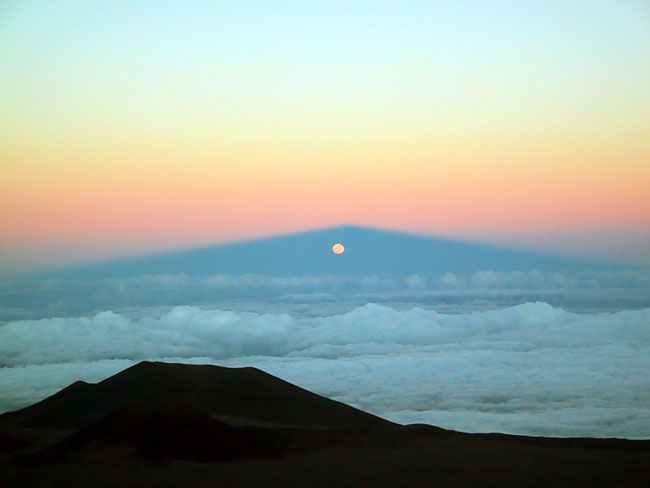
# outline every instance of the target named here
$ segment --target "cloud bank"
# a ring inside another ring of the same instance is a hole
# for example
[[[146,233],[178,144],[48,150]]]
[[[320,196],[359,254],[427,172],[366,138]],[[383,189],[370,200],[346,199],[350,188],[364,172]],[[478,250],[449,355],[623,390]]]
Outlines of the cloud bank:
[[[449,311],[452,304],[459,311],[467,311],[468,303],[475,309],[501,308],[531,301],[543,301],[564,309],[581,312],[591,312],[650,307],[650,269],[618,270],[607,271],[543,272],[539,271],[501,272],[487,270],[474,273],[446,273],[439,275],[414,275],[400,277],[362,276],[278,276],[232,275],[193,276],[186,274],[162,274],[120,278],[95,279],[29,278],[0,280],[0,324],[22,319],[37,319],[58,316],[88,315],[101,310],[124,312],[150,307],[185,305],[199,305],[241,311],[258,311],[299,313],[301,303],[309,314],[332,315],[350,311],[369,302],[389,305],[398,308],[423,307]],[[317,310],[316,303],[324,306]]]
[[[543,435],[650,437],[650,309],[594,314],[572,313],[542,302],[479,312],[447,314],[421,308],[399,309],[370,303],[339,314],[310,317],[299,314],[238,312],[181,305],[157,316],[137,319],[108,311],[85,317],[13,321],[0,327],[0,410],[22,407],[47,395],[77,379],[100,380],[139,360],[156,358],[233,366],[253,365],[316,392],[400,422],[424,422],[472,432],[496,431]]]

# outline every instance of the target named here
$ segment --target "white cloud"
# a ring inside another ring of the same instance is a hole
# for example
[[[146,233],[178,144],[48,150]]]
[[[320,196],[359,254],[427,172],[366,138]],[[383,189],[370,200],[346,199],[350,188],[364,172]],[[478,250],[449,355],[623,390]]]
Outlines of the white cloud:
[[[427,280],[419,275],[417,274],[413,274],[405,279],[406,285],[410,288],[418,289],[419,288],[425,288],[427,284]]]
[[[0,410],[13,409],[39,399],[79,378],[96,382],[141,359],[165,358],[194,363],[208,362],[232,366],[253,365],[326,396],[330,396],[394,420],[406,422],[426,422],[467,431],[500,431],[533,434],[650,437],[650,309],[598,314],[576,314],[542,303],[528,303],[503,309],[463,314],[445,314],[419,308],[400,310],[373,304],[325,317],[306,317],[280,313],[268,314],[205,309],[188,306],[176,307],[156,317],[133,319],[108,311],[89,317],[15,321],[0,327]]]
[[[568,272],[499,272],[487,270],[468,274],[447,273],[440,275],[416,274],[402,277],[358,276],[296,276],[216,275],[205,277],[182,274],[163,274],[123,278],[74,280],[26,278],[0,281],[0,323],[18,320],[89,314],[101,310],[126,311],[152,307],[169,307],[180,304],[235,308],[240,311],[278,310],[277,304],[295,303],[310,303],[312,312],[316,302],[344,305],[335,310],[332,306],[326,306],[328,314],[341,313],[369,302],[390,304],[398,308],[417,306],[447,310],[471,303],[473,308],[489,309],[531,301],[544,301],[566,309],[578,311],[602,311],[650,307],[650,269]],[[244,303],[265,302],[264,307],[246,307]]]

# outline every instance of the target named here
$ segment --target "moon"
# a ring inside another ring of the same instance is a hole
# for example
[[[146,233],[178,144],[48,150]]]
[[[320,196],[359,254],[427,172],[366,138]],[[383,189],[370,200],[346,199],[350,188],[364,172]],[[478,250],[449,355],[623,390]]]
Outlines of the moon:
[[[333,253],[337,255],[340,255],[344,253],[345,251],[345,246],[341,243],[335,243],[331,248]]]

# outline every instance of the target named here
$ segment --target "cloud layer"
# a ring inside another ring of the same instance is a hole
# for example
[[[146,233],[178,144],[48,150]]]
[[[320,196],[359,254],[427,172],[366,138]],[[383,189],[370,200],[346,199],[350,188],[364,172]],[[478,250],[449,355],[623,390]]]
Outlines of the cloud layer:
[[[190,306],[176,307],[160,316],[135,319],[109,311],[86,317],[15,321],[0,327],[0,410],[17,408],[45,396],[77,379],[100,380],[139,360],[157,358],[228,365],[253,365],[304,387],[400,422],[426,422],[467,431],[501,431],[527,434],[650,437],[650,309],[601,314],[576,314],[542,303],[527,303],[512,307],[464,314],[445,314],[420,308],[400,310],[371,303],[345,313],[316,317],[281,313],[267,314],[208,309]]]
[[[331,315],[351,310],[370,302],[389,305],[398,308],[418,306],[443,311],[453,309],[466,311],[469,303],[476,309],[501,308],[530,301],[543,301],[568,310],[584,312],[606,311],[650,307],[650,269],[622,270],[607,271],[542,272],[538,271],[512,272],[482,271],[474,273],[449,273],[427,276],[416,274],[401,277],[359,276],[284,276],[230,275],[192,276],[185,274],[161,274],[124,278],[90,279],[25,278],[0,281],[0,324],[22,319],[39,319],[44,317],[86,315],[103,310],[127,312],[148,307],[183,305],[199,305],[239,311],[286,311],[296,314],[303,308],[310,314]]]

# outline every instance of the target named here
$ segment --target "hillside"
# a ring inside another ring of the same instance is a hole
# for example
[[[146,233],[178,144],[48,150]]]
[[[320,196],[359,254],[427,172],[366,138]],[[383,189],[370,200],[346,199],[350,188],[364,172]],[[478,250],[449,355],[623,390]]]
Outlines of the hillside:
[[[0,416],[0,487],[27,487],[150,486],[154,487],[253,486],[465,486],[647,486],[650,482],[650,442],[615,439],[572,439],[540,438],[494,434],[464,434],[425,425],[400,426],[309,392],[253,368],[231,368],[143,362],[95,385],[78,382],[33,406]]]
[[[71,428],[77,429],[89,422],[96,421],[118,408],[128,406],[146,407],[176,404],[182,402],[209,416],[226,418],[240,424],[256,424],[301,427],[365,429],[392,426],[389,422],[341,403],[322,397],[254,368],[229,368],[207,365],[202,366],[149,362],[141,362],[97,384],[77,382],[50,397],[27,408],[0,416],[0,421],[34,427]]]

